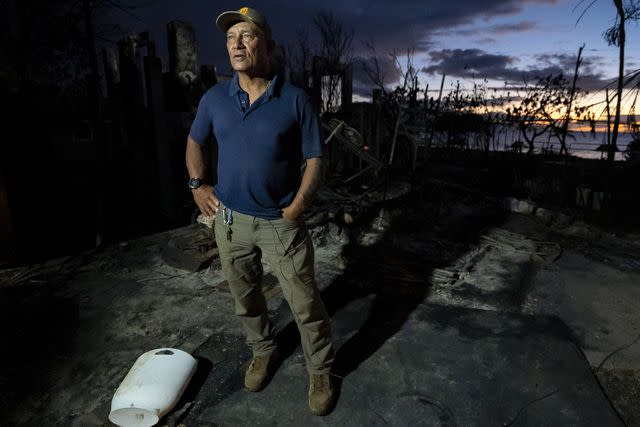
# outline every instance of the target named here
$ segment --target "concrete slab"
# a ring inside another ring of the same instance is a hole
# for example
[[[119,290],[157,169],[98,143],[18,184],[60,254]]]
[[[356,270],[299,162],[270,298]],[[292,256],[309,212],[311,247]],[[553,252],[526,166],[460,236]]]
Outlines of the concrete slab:
[[[398,333],[392,336],[369,356],[367,349],[353,343],[367,342],[368,337],[358,335],[361,327],[369,322],[375,298],[370,297],[352,302],[334,316],[338,351],[336,372],[345,379],[337,379],[339,396],[335,410],[327,417],[314,417],[309,414],[306,397],[308,383],[299,347],[286,359],[266,389],[259,393],[250,393],[242,390],[242,373],[248,356],[240,344],[220,360],[220,338],[212,339],[196,351],[201,358],[210,358],[214,367],[199,393],[196,405],[184,421],[186,425],[414,425],[452,426],[523,425],[549,425],[614,426],[623,424],[605,396],[580,350],[568,340],[569,330],[555,318],[538,318],[470,309],[423,305],[418,306]],[[360,362],[348,372],[353,360]]]
[[[338,353],[335,372],[342,380],[336,411],[324,418],[311,417],[306,407],[307,379],[291,315],[267,267],[264,286],[286,357],[268,389],[253,395],[243,391],[242,373],[249,356],[239,323],[232,315],[233,301],[215,259],[210,269],[192,273],[168,266],[160,254],[170,241],[197,231],[191,226],[68,259],[47,267],[54,272],[32,283],[0,289],[0,333],[14,348],[7,366],[20,368],[0,372],[0,425],[106,426],[111,396],[137,356],[153,348],[171,346],[193,352],[202,363],[183,401],[165,422],[192,425],[298,425],[302,423],[328,425],[621,425],[577,343],[593,362],[633,338],[632,307],[637,307],[632,261],[623,269],[602,270],[603,261],[576,251],[536,276],[538,243],[554,237],[534,217],[511,215],[507,218],[489,209],[427,215],[422,207],[407,208],[399,200],[382,211],[378,207],[359,213],[379,226],[364,225],[358,233],[333,223],[315,228],[317,278],[332,319]],[[487,245],[487,230],[496,227],[519,234],[536,245],[504,247],[491,238],[491,251],[478,251]],[[431,281],[434,271],[456,275],[461,286]],[[630,355],[627,365],[633,375],[634,348],[608,360],[607,368]],[[599,351],[596,323],[605,325],[610,332]],[[614,252],[625,261],[630,247]],[[591,287],[581,288],[583,282],[592,279]],[[601,285],[617,277],[616,285]],[[634,393],[624,393],[624,399],[633,399]],[[598,253],[610,253],[603,246]]]
[[[640,369],[640,314],[638,310],[640,303],[640,272],[627,271],[594,260],[574,250],[567,250],[552,268],[540,270],[533,280],[532,289],[528,297],[531,301],[535,301],[535,313],[558,316],[571,328],[591,365],[597,368],[604,361],[606,365],[621,368]]]
[[[567,248],[563,255],[552,267],[541,270],[533,279],[526,305],[532,312],[556,316],[564,321],[572,331],[576,340],[612,402],[623,417],[628,426],[640,426],[640,319],[640,271],[636,268],[631,268],[637,257],[610,256],[616,251],[599,251],[609,255],[608,261],[576,249]]]

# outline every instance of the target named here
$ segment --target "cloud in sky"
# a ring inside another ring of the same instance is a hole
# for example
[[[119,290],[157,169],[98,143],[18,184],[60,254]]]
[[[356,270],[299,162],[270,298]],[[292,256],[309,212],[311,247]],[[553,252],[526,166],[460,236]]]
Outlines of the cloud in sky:
[[[386,75],[386,82],[391,83],[399,78],[400,74],[389,54],[395,51],[400,56],[408,49],[412,49],[415,56],[429,53],[434,46],[431,40],[436,36],[447,33],[448,29],[463,26],[468,27],[458,31],[460,35],[470,37],[483,36],[482,40],[487,43],[507,33],[529,31],[536,28],[536,23],[525,19],[514,23],[504,23],[481,27],[469,27],[478,19],[489,19],[498,16],[508,16],[522,12],[523,8],[526,4],[554,4],[557,0],[463,0],[456,2],[401,0],[392,6],[385,0],[374,0],[370,2],[361,0],[340,3],[330,9],[347,28],[353,28],[355,34],[353,47],[354,65],[354,93],[368,97],[372,86],[371,79],[364,73],[362,65],[369,53],[362,42],[366,41],[375,45],[382,73]]]
[[[465,25],[471,25],[478,19],[486,20],[497,17],[514,15],[523,11],[524,6],[528,4],[542,5],[547,4],[555,4],[558,0],[459,0],[455,2],[399,0],[392,3],[387,0],[352,0],[325,4],[327,9],[339,17],[346,27],[354,29],[356,40],[372,40],[380,51],[384,52],[414,48],[418,54],[429,47],[423,43],[443,30]],[[534,28],[536,24],[530,20],[512,24],[500,24],[488,27],[486,34],[497,35],[515,31],[526,31]],[[296,25],[289,13],[275,15],[277,27],[286,29],[282,35],[285,40]],[[292,9],[282,0],[263,5],[265,9],[277,8]],[[306,9],[307,17],[316,11]],[[303,19],[299,19],[300,25],[309,25]],[[302,17],[306,13],[301,13],[296,16]]]
[[[353,59],[353,66],[354,70],[353,77],[353,93],[365,97],[371,96],[371,90],[375,86],[373,80],[367,73],[365,67],[368,65],[371,69],[373,65],[370,55],[366,57],[360,56]],[[380,73],[380,77],[383,78],[385,84],[389,84],[398,81],[401,76],[400,71],[396,65],[395,61],[389,54],[383,55],[377,54]]]
[[[363,70],[362,64],[369,55],[363,41],[370,42],[375,46],[382,71],[387,76],[386,83],[393,83],[401,76],[389,54],[394,51],[401,56],[408,50],[412,48],[418,68],[425,65],[416,61],[428,58],[438,63],[424,68],[431,74],[447,71],[447,75],[457,75],[469,77],[473,74],[490,79],[501,79],[521,82],[523,73],[529,71],[549,72],[559,70],[551,66],[537,70],[522,70],[516,67],[516,61],[513,57],[470,49],[433,50],[437,47],[436,40],[448,34],[469,39],[469,44],[483,43],[485,46],[513,33],[523,33],[539,30],[539,23],[527,17],[516,17],[529,6],[554,5],[558,0],[462,0],[455,2],[400,0],[392,4],[384,0],[353,0],[336,3],[328,8],[346,27],[354,30],[353,54],[354,66],[354,94],[370,96],[373,83]],[[282,13],[276,16],[275,26],[286,32],[280,33],[283,41],[290,39],[286,31],[293,32],[301,26],[307,26],[312,36],[314,29],[308,25],[314,13],[320,10],[300,9],[297,13],[299,20],[285,22],[292,12]],[[284,0],[277,0],[272,4],[276,8],[278,1],[285,8]],[[502,18],[500,22],[493,24],[489,21],[496,18]]]
[[[130,26],[140,31],[151,30],[157,40],[159,53],[166,51],[165,24],[173,19],[183,19],[193,24],[197,34],[199,64],[215,64],[220,72],[230,72],[222,36],[212,23],[219,12],[246,6],[257,8],[265,14],[271,24],[276,41],[283,46],[295,45],[300,30],[307,30],[312,40],[316,37],[312,19],[319,10],[330,11],[348,29],[353,29],[354,93],[369,96],[372,84],[360,66],[368,55],[364,40],[374,44],[383,70],[387,75],[387,81],[390,85],[399,75],[389,54],[394,51],[401,55],[409,48],[414,48],[416,65],[426,71],[422,75],[426,80],[442,73],[461,78],[471,77],[522,82],[523,75],[534,76],[562,71],[569,75],[573,72],[575,53],[535,56],[538,52],[555,52],[560,47],[549,42],[541,26],[553,26],[549,10],[570,12],[561,0],[460,0],[454,3],[431,0],[327,0],[321,3],[295,2],[288,0],[244,0],[241,4],[231,0],[218,0],[213,4],[208,0],[193,0],[181,3],[170,0],[156,0],[144,14],[144,27],[135,22]],[[603,73],[599,72],[611,64],[599,64],[591,57],[591,63],[584,62],[581,84],[591,89],[604,87]],[[601,29],[590,36],[601,39]],[[494,46],[503,52],[491,52],[489,46]]]
[[[516,59],[506,55],[492,54],[479,49],[444,49],[439,51],[433,51],[429,53],[430,58],[435,64],[423,68],[422,71],[428,74],[445,74],[460,77],[467,77],[476,76],[480,78],[504,78],[506,75],[505,70],[509,70],[509,66],[514,63]]]
[[[536,65],[526,68],[516,66],[518,59],[511,56],[488,53],[479,49],[441,49],[443,50],[429,52],[429,57],[434,64],[422,68],[422,72],[431,75],[440,75],[445,74],[452,77],[496,80],[519,84],[525,81],[532,82],[552,74],[556,75],[562,73],[568,78],[573,76],[575,65],[576,57],[568,54],[547,54],[535,56]],[[598,58],[584,58],[580,70],[578,84],[580,88],[590,91],[601,89],[612,81],[597,71]]]
[[[436,33],[436,35],[441,36],[475,37],[481,36],[492,41],[497,37],[510,33],[527,32],[537,28],[538,24],[532,21],[525,20],[515,23],[508,23],[496,24],[491,26],[481,27],[468,27],[460,29],[446,30]]]
[[[488,32],[495,34],[502,34],[516,32],[528,31],[537,28],[536,22],[524,20],[517,23],[511,24],[498,24],[488,28]]]

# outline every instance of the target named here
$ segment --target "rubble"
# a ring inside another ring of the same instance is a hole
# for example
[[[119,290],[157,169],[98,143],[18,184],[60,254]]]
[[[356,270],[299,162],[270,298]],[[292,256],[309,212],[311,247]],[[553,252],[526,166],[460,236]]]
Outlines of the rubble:
[[[550,394],[538,410],[521,415],[533,422],[535,414],[564,423],[578,422],[587,401],[597,410],[597,419],[610,426],[615,416],[591,371],[612,352],[626,344],[597,373],[605,385],[615,383],[620,368],[637,372],[633,335],[640,321],[635,311],[607,312],[598,305],[607,301],[601,278],[569,284],[591,289],[575,293],[563,288],[578,266],[590,263],[575,257],[581,251],[591,257],[594,277],[618,276],[611,298],[624,298],[628,305],[640,298],[630,285],[640,274],[640,265],[631,260],[639,245],[602,232],[597,244],[590,236],[540,221],[536,215],[506,212],[499,199],[444,184],[425,192],[405,182],[390,182],[386,190],[381,182],[365,188],[325,187],[305,217],[316,247],[317,280],[333,321],[338,357],[335,374],[344,378],[336,418],[346,410],[363,423],[371,423],[361,408],[369,408],[361,388],[366,387],[383,419],[419,414],[429,420],[434,412],[420,412],[412,396],[427,393],[441,404],[440,416],[458,423],[501,410],[495,406],[472,409],[460,402],[450,411],[458,385],[464,390],[466,381],[476,381],[485,396],[500,388],[512,388],[500,421],[507,422],[517,414],[520,403]],[[212,423],[235,424],[250,398],[261,413],[244,413],[245,419],[302,416],[295,399],[286,398],[286,405],[263,405],[274,393],[297,394],[302,381],[303,359],[296,342],[293,320],[269,266],[265,265],[263,290],[287,357],[272,385],[261,396],[249,397],[242,393],[240,371],[248,356],[239,325],[231,316],[234,303],[220,269],[210,228],[199,221],[189,226],[53,262],[34,270],[47,282],[13,284],[10,288],[30,296],[37,289],[43,304],[22,306],[21,313],[5,305],[3,313],[28,326],[29,344],[13,332],[7,336],[21,346],[36,378],[43,375],[48,380],[17,387],[0,404],[13,406],[11,423],[28,423],[44,417],[59,425],[106,420],[109,398],[135,357],[149,348],[176,347],[194,353],[205,370],[196,374],[194,387],[172,416],[187,425]],[[628,417],[635,416],[627,401],[636,384],[605,389]],[[529,375],[544,387],[544,391],[510,374],[527,366],[541,366]],[[49,366],[36,350],[43,342],[59,355]],[[42,311],[43,305],[69,308],[76,317],[60,317],[60,312]],[[576,383],[590,391],[582,400],[571,397]],[[609,331],[605,341],[597,341],[599,323]],[[411,378],[423,378],[430,388],[419,390]],[[43,327],[41,314],[62,319]],[[17,307],[16,293],[4,295],[3,301]],[[388,401],[389,385],[404,397]],[[564,378],[553,366],[573,366]],[[78,388],[91,377],[94,389]],[[577,344],[588,357],[569,351]],[[608,256],[607,271],[597,257]],[[491,400],[479,399],[478,405],[492,405]],[[583,316],[588,310],[598,316]]]

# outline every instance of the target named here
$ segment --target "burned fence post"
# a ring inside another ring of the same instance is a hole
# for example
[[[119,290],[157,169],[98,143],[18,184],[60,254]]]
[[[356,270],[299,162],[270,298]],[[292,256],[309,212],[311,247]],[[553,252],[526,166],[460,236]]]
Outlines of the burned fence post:
[[[127,157],[123,159],[123,163],[130,170],[131,178],[129,185],[132,190],[127,204],[131,210],[136,211],[143,207],[157,206],[163,196],[159,187],[157,191],[149,191],[149,183],[158,183],[159,169],[156,159],[158,149],[155,136],[162,133],[155,126],[164,119],[158,116],[158,111],[164,111],[164,105],[162,100],[161,91],[156,85],[156,78],[151,78],[155,73],[148,69],[159,65],[155,56],[155,45],[148,32],[126,36],[119,43],[120,77],[120,93],[125,137],[127,144],[125,152]],[[128,223],[132,228],[137,226],[134,220]]]
[[[382,89],[377,88],[372,91],[372,99],[375,106],[374,115],[375,128],[374,133],[373,142],[374,140],[374,155],[379,158],[380,154],[380,150],[382,135],[382,107]]]
[[[169,68],[171,73],[177,80],[181,86],[190,86],[194,83],[198,76],[196,44],[195,32],[191,24],[183,21],[175,20],[167,24],[169,55]]]
[[[160,59],[150,54],[144,57],[145,80],[147,91],[147,103],[151,119],[152,132],[155,149],[155,153],[157,164],[157,175],[159,182],[160,201],[162,213],[169,219],[173,220],[177,215],[176,197],[174,189],[177,178],[174,174],[171,149],[167,131],[163,87],[162,65]]]
[[[314,55],[312,66],[312,85],[310,94],[312,102],[316,108],[319,113],[322,109],[322,88],[323,62],[323,58],[318,57]]]
[[[217,72],[215,66],[209,65],[201,65],[200,70],[200,80],[203,87],[206,90],[218,83],[217,82]]]
[[[140,47],[144,46],[144,42],[143,37],[139,34],[134,34],[126,37],[119,41],[120,78],[121,92],[126,98],[125,105],[137,106],[141,106],[145,104],[144,88]]]
[[[198,73],[196,42],[195,32],[191,24],[183,21],[175,20],[167,23],[167,31],[169,55],[169,71],[166,75],[166,104],[169,111],[189,111],[195,108],[202,93],[201,78]]]
[[[341,72],[341,106],[342,112],[348,112],[351,110],[352,102],[353,80],[353,66],[351,62],[347,64],[341,64],[340,70]]]
[[[107,96],[111,97],[114,96],[117,91],[117,87],[120,82],[120,70],[116,51],[110,48],[103,48],[103,60],[105,72],[105,77],[107,92]]]
[[[314,56],[312,68],[312,83],[311,94],[312,100],[317,108],[321,111],[325,108],[331,110],[333,105],[336,104],[339,98],[340,104],[336,110],[343,113],[349,113],[352,104],[353,78],[353,67],[351,63],[334,63],[324,57]]]

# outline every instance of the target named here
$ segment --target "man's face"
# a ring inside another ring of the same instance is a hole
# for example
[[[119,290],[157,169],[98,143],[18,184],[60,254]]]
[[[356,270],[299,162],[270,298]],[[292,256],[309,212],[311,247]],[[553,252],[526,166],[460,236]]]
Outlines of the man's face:
[[[226,35],[227,39],[226,45],[230,60],[231,65],[234,71],[249,72],[261,70],[268,63],[267,44],[263,36],[254,26],[247,22],[239,22],[229,28]]]

